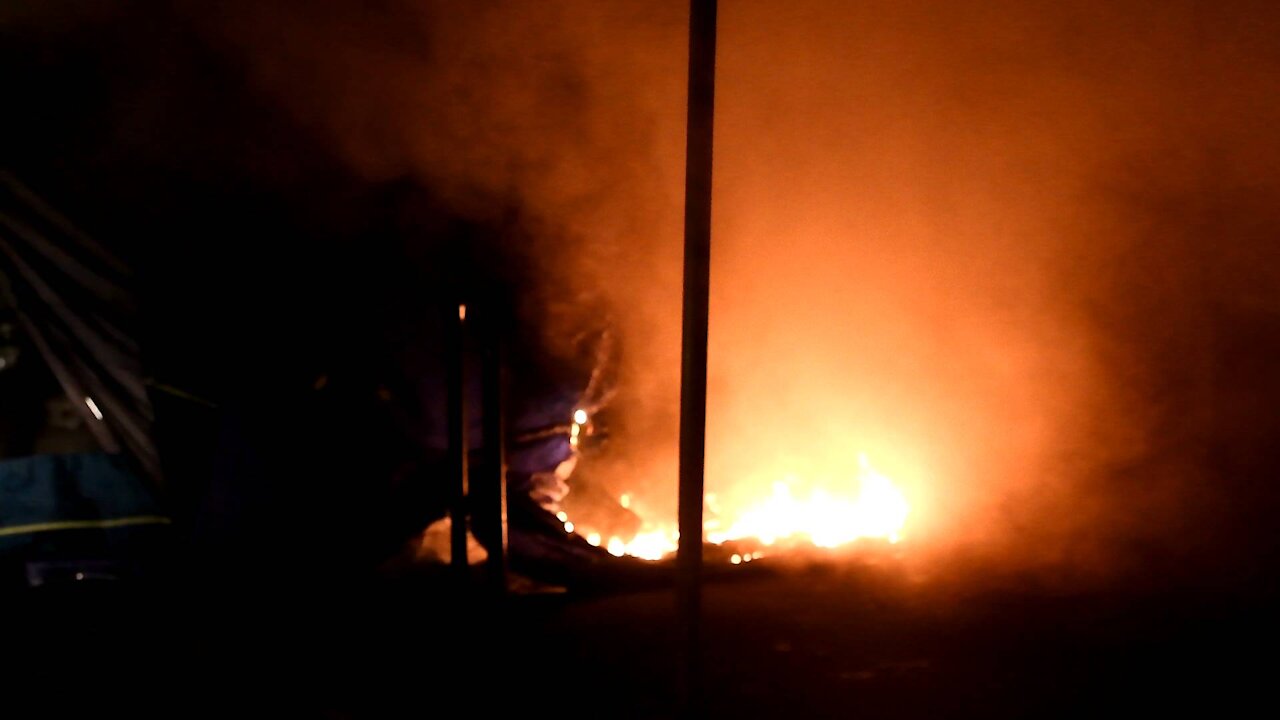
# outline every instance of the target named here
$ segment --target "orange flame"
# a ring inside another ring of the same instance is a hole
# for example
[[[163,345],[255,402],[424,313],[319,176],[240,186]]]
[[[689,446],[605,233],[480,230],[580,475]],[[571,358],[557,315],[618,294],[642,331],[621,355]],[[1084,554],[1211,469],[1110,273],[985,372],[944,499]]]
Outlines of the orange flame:
[[[729,517],[719,513],[714,495],[708,495],[708,504],[714,515],[705,522],[706,539],[713,544],[754,539],[767,546],[783,543],[807,543],[824,548],[834,548],[862,539],[882,539],[892,543],[899,543],[910,509],[906,497],[892,480],[875,469],[864,455],[860,455],[857,477],[847,488],[815,488],[805,497],[797,497],[792,487],[798,483],[794,476],[774,483],[772,494]],[[658,560],[675,552],[680,534],[669,526],[648,525],[628,541],[618,536],[610,537],[604,547],[615,556],[627,555],[648,560]],[[731,555],[731,564],[742,564],[764,556],[760,552]],[[593,530],[587,536],[592,545],[600,545],[604,540]]]
[[[771,545],[780,540],[807,541],[819,547],[832,548],[864,538],[880,538],[897,543],[909,512],[909,507],[903,494],[889,478],[875,470],[864,456],[860,456],[860,466],[856,494],[841,496],[821,488],[813,490],[807,498],[797,498],[790,487],[795,483],[794,478],[774,483],[772,496],[740,513],[724,532],[714,531],[708,533],[708,540],[717,544],[730,540],[755,538],[765,545]]]

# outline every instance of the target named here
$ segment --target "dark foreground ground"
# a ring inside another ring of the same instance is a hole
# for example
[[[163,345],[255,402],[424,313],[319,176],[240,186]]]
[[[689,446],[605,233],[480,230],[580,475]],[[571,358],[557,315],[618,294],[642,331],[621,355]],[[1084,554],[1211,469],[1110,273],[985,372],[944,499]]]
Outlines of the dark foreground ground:
[[[32,593],[10,600],[4,657],[7,717],[62,717],[75,705],[105,717],[384,718],[485,717],[643,718],[673,716],[675,675],[673,600],[669,590],[487,598],[447,596],[437,584],[408,581],[357,592],[313,587],[289,592],[88,589],[70,593]],[[1183,717],[1189,713],[1269,715],[1277,711],[1277,624],[1261,596],[1117,590],[1075,593],[1045,590],[1027,582],[918,583],[896,570],[835,564],[781,567],[759,564],[706,587],[706,717],[847,718]]]

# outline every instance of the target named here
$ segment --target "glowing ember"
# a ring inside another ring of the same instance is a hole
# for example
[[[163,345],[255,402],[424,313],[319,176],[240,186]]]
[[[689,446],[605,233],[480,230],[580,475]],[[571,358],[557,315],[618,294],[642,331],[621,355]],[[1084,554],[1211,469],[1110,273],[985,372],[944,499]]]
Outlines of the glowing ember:
[[[608,552],[615,556],[621,556],[626,553],[627,549],[626,545],[620,538],[615,536],[609,540],[607,548]]]

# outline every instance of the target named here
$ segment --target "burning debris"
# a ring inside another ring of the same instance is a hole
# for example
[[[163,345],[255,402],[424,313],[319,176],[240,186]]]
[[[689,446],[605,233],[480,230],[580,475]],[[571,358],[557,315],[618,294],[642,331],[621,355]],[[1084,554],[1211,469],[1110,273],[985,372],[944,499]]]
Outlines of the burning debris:
[[[904,494],[894,481],[873,467],[865,454],[859,454],[855,475],[819,483],[805,483],[793,474],[773,483],[771,495],[733,508],[724,508],[715,493],[706,495],[704,532],[707,543],[742,549],[727,556],[731,564],[747,563],[764,556],[764,548],[815,547],[829,549],[849,545],[860,540],[881,540],[896,545],[901,539],[911,509]],[[654,561],[671,556],[678,548],[679,532],[671,522],[658,519],[659,515],[641,514],[630,492],[621,492],[615,498],[589,484],[581,491],[587,498],[572,515],[560,506],[570,493],[569,477],[580,464],[582,439],[595,433],[590,414],[582,408],[574,410],[568,433],[573,456],[557,468],[556,483],[563,491],[548,506],[567,533],[580,535],[593,547],[602,547],[615,557],[627,556]]]

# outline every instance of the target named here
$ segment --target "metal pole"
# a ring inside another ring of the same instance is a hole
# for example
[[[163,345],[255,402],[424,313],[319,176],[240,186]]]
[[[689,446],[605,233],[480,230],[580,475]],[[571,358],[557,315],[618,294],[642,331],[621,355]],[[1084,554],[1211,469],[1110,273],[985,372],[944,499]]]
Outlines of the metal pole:
[[[486,344],[483,362],[483,431],[485,448],[486,490],[495,494],[485,512],[491,512],[496,523],[494,541],[491,546],[488,563],[488,579],[498,593],[505,593],[507,586],[507,554],[508,532],[506,472],[506,378],[501,316],[493,314],[484,318],[486,327]]]
[[[446,314],[447,357],[448,375],[447,422],[451,468],[454,475],[451,508],[451,565],[460,576],[465,576],[468,567],[466,498],[468,493],[468,457],[465,352],[466,304],[458,304],[456,315],[451,312]]]
[[[679,545],[677,561],[677,589],[683,656],[680,698],[682,716],[699,716],[702,702],[700,631],[706,417],[707,363],[709,297],[713,126],[717,0],[691,0],[689,46],[684,249],[683,329],[679,455]]]

